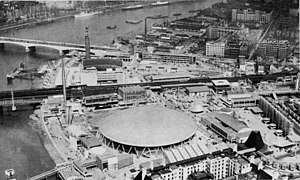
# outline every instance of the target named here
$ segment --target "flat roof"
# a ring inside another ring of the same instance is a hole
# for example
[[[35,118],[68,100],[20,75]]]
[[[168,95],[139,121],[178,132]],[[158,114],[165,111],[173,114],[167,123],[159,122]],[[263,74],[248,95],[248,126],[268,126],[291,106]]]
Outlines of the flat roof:
[[[102,145],[101,141],[99,139],[94,136],[87,136],[85,137],[81,137],[80,139],[83,144],[89,149],[93,147],[97,147]]]
[[[82,128],[77,125],[70,125],[70,126],[65,129],[68,131],[68,132],[76,137],[79,137],[89,135],[81,129]]]
[[[202,92],[208,92],[211,90],[206,86],[194,86],[190,87],[186,87],[186,88],[189,93]]]
[[[128,86],[119,88],[119,90],[120,90],[125,93],[135,92],[140,91],[145,91],[145,89],[144,88],[137,85],[135,86]]]
[[[250,107],[247,109],[249,109],[254,113],[256,114],[263,113],[265,112],[263,111],[258,107]]]
[[[225,80],[212,80],[213,85],[218,86],[230,86],[230,85],[229,81],[224,79]]]
[[[250,164],[250,162],[245,158],[240,156],[240,157],[237,158],[237,159],[239,163],[239,164],[243,165]]]
[[[81,85],[93,86],[97,86],[97,81],[98,79],[97,72],[82,72],[81,74],[80,72],[81,81]]]

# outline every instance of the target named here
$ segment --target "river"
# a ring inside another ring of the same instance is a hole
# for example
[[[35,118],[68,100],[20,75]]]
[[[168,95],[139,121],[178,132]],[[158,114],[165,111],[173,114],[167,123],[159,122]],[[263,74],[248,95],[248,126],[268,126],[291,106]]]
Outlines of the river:
[[[179,2],[173,3],[167,6],[153,7],[146,7],[142,9],[127,11],[123,11],[119,10],[105,14],[79,18],[69,18],[58,20],[52,23],[36,26],[32,26],[17,30],[11,30],[5,33],[0,34],[2,36],[30,39],[54,41],[74,43],[84,43],[85,27],[89,27],[89,35],[91,40],[91,44],[96,45],[101,45],[110,44],[116,36],[132,36],[136,34],[144,32],[144,22],[133,26],[124,22],[129,19],[134,20],[144,20],[146,16],[159,15],[169,15],[171,19],[174,19],[173,13],[181,13],[183,18],[192,14],[187,11],[208,8],[213,4],[223,0],[200,0],[189,2]],[[10,112],[0,115],[0,157],[1,161],[0,166],[0,180],[4,178],[4,169],[15,168],[18,179],[23,179],[41,173],[54,167],[54,163],[51,159],[44,147],[39,134],[36,130],[36,126],[33,121],[29,119],[29,115],[32,113],[32,109],[21,110],[17,107],[19,111],[14,113]],[[15,69],[21,63],[25,63],[25,67],[38,67],[50,61],[58,59],[58,55],[48,51],[30,53],[26,53],[24,47],[14,46],[5,46],[5,50],[0,50],[0,90],[3,91],[21,89],[28,89],[38,87],[41,81],[37,79],[32,81],[26,80],[13,80],[13,85],[8,85],[6,79],[6,75]],[[151,20],[148,20],[148,28],[152,24],[163,20]],[[110,30],[106,29],[106,26],[117,25],[116,29]]]

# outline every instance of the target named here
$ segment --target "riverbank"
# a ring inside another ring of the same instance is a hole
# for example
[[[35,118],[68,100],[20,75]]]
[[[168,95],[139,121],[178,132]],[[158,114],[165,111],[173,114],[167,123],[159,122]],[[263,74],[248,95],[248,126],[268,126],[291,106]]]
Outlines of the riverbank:
[[[67,162],[67,160],[63,155],[58,149],[47,127],[42,115],[41,110],[36,110],[33,112],[35,113],[30,115],[30,118],[36,122],[41,131],[41,134],[40,134],[45,147],[48,153],[55,163],[56,165],[59,164]]]
[[[4,32],[14,29],[19,29],[24,28],[28,26],[33,26],[43,24],[52,23],[56,21],[61,19],[74,17],[74,14],[70,14],[72,15],[68,15],[52,18],[51,19],[39,20],[33,21],[21,23],[20,24],[16,24],[1,26],[0,29],[0,33],[3,32]]]

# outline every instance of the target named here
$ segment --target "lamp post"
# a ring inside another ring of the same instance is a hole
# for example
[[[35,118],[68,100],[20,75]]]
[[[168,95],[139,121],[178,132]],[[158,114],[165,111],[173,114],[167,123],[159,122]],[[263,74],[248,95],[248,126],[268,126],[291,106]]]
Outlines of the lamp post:
[[[16,107],[14,101],[14,97],[13,90],[11,90],[11,94],[12,106],[12,110],[13,112],[16,111]]]

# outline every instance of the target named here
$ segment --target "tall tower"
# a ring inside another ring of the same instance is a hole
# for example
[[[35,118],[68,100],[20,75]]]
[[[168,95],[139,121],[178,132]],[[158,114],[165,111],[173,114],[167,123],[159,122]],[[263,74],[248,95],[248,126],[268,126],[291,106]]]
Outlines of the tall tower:
[[[90,59],[90,42],[88,34],[88,27],[86,27],[85,43],[86,57],[86,59]]]

